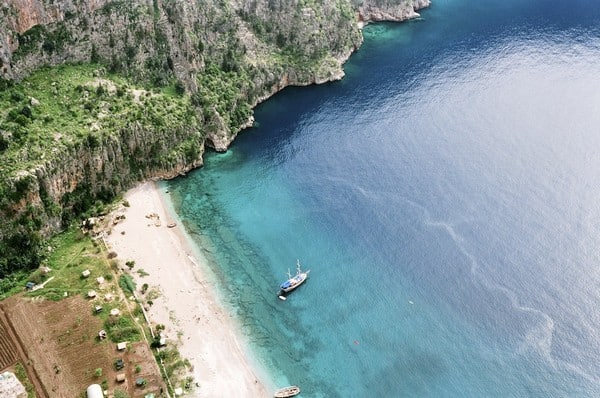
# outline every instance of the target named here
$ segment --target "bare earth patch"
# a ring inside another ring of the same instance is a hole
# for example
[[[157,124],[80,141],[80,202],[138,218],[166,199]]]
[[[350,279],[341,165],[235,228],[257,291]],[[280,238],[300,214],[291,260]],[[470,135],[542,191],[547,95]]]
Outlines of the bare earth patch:
[[[110,393],[116,388],[124,390],[132,397],[141,397],[152,392],[158,396],[164,387],[156,362],[146,342],[128,344],[126,351],[118,351],[115,344],[106,339],[98,340],[98,333],[103,327],[102,318],[93,315],[91,302],[78,295],[56,302],[15,296],[0,303],[10,325],[19,337],[19,341],[13,343],[22,347],[28,363],[32,365],[45,389],[37,396],[66,397],[80,397],[89,384],[105,382]],[[122,370],[116,371],[114,364],[117,359],[123,359],[125,366]],[[126,380],[120,383],[116,381],[116,373],[124,373]],[[147,383],[140,388],[134,384],[139,377]],[[101,374],[97,373],[96,369],[102,369]]]

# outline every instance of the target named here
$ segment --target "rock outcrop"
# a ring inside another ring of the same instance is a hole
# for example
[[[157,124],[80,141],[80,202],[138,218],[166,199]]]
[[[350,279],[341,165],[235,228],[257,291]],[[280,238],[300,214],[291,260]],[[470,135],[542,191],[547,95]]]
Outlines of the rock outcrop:
[[[420,16],[416,11],[422,8],[428,7],[430,4],[430,0],[418,0],[401,2],[390,0],[370,0],[356,4],[358,11],[360,20],[366,23],[370,22],[387,21],[402,21]]]

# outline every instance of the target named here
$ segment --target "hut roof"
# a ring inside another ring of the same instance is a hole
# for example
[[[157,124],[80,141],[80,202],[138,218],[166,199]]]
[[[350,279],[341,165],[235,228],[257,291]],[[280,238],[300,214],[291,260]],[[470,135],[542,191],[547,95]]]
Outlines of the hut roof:
[[[98,384],[92,384],[87,387],[86,393],[87,397],[88,398],[104,398],[102,387]]]

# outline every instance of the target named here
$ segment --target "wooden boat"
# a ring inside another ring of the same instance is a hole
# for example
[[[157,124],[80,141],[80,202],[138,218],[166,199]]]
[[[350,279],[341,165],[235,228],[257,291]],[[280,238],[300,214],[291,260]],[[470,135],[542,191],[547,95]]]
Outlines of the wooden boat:
[[[274,398],[283,398],[292,397],[298,395],[300,392],[300,388],[297,386],[287,386],[289,387],[285,387],[278,390],[274,393]]]
[[[284,295],[292,291],[301,285],[308,277],[310,270],[306,271],[302,271],[300,266],[299,259],[297,262],[297,271],[296,275],[292,277],[290,272],[288,269],[288,279],[280,285],[280,290],[278,296],[281,298],[286,296]]]

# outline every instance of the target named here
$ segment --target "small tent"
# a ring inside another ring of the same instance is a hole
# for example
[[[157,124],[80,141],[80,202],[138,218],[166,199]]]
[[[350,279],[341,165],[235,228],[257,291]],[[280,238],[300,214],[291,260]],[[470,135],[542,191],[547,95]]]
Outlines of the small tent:
[[[89,385],[86,391],[86,394],[87,398],[104,398],[103,392],[101,386],[98,384],[92,384],[90,385]]]

